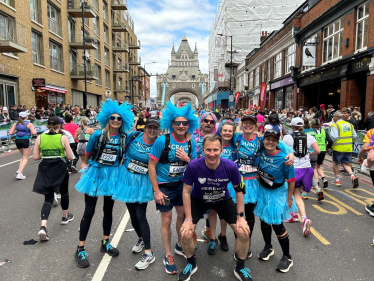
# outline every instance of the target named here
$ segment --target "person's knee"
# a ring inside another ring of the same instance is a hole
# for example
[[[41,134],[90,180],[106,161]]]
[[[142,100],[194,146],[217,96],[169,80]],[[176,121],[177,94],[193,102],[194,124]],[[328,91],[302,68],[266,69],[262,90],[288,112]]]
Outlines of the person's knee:
[[[181,232],[181,238],[183,243],[185,243],[193,239],[193,235],[194,231],[192,230],[186,232],[185,231]]]
[[[273,227],[274,231],[277,236],[278,237],[282,237],[288,234],[287,233],[287,232],[283,224],[279,224],[281,225],[273,225]]]
[[[236,233],[237,235],[237,239],[242,242],[244,243],[249,241],[249,233],[245,232],[243,229],[239,228]]]
[[[87,219],[88,218],[90,219],[94,216],[95,210],[94,208],[86,208],[84,212],[84,216],[83,217]]]
[[[162,226],[168,228],[170,228],[171,223],[172,219],[171,215],[169,216],[163,216],[162,219]]]

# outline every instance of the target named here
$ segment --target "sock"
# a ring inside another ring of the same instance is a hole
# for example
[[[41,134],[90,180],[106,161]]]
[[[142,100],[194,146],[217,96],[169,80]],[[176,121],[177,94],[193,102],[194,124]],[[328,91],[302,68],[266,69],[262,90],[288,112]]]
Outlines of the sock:
[[[109,242],[109,237],[108,239],[104,239],[103,241],[103,245],[104,245]]]
[[[266,245],[270,245],[271,247],[271,241],[272,229],[270,225],[266,225],[266,226],[261,225],[261,229],[264,240]]]
[[[339,176],[335,176],[335,180],[337,181],[340,181]]]
[[[84,246],[78,246],[78,251],[81,252],[79,251],[84,251]]]
[[[236,270],[238,271],[245,268],[245,260],[244,260],[237,258]]]
[[[187,258],[187,263],[191,264],[194,268],[196,265],[196,255],[191,256],[193,257]]]
[[[322,177],[322,181],[324,182],[325,181],[325,177]]]
[[[286,235],[282,237],[278,237],[278,240],[282,249],[283,253],[283,255],[289,257],[291,260],[291,257],[289,253],[289,237],[288,232]]]
[[[351,178],[355,176],[355,175],[352,171],[350,174]]]
[[[302,222],[303,222],[308,218],[306,216],[302,216]]]

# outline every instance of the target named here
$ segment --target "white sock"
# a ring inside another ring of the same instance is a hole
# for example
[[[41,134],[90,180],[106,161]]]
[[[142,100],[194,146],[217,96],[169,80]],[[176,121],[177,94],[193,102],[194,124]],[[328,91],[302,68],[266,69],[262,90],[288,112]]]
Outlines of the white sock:
[[[337,181],[341,180],[339,178],[339,176],[335,176],[335,180]]]

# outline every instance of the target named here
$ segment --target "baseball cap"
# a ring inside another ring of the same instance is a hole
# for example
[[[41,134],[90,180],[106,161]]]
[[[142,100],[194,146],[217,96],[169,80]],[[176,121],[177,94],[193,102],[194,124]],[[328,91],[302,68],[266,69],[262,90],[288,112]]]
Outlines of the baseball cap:
[[[159,128],[160,127],[160,123],[159,123],[158,119],[154,118],[148,118],[145,124],[145,127],[150,126],[155,126]]]
[[[293,126],[304,126],[304,120],[302,118],[298,117],[294,118],[291,120],[291,121],[290,125]]]
[[[310,124],[313,125],[320,125],[320,120],[317,118],[315,118],[311,120]]]
[[[326,105],[322,104],[320,105],[320,109],[323,108],[325,108],[325,106]]]
[[[29,115],[28,114],[27,112],[20,112],[19,115],[19,117],[24,118],[25,118]]]
[[[56,125],[61,125],[61,123],[60,119],[56,116],[51,116],[53,117],[49,117],[48,120],[48,125],[53,125],[51,126]]]
[[[5,110],[9,110],[8,109],[7,107],[3,107],[3,111]]]
[[[267,130],[264,134],[264,138],[268,137],[269,136],[274,136],[278,141],[280,137],[280,132],[277,131],[273,129],[271,129]]]
[[[248,119],[252,121],[253,123],[257,124],[257,119],[254,115],[250,114],[246,114],[248,115],[244,115],[241,120],[243,122],[244,120],[248,120]]]

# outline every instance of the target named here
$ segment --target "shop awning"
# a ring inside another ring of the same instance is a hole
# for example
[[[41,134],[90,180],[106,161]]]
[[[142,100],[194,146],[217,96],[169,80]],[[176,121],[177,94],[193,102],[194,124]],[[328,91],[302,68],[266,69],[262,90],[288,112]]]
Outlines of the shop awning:
[[[40,87],[37,89],[47,91],[60,93],[67,94],[67,90],[65,88],[52,85],[48,84],[47,83],[45,87]]]

